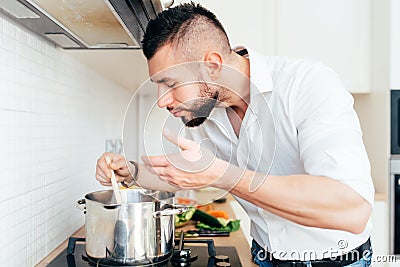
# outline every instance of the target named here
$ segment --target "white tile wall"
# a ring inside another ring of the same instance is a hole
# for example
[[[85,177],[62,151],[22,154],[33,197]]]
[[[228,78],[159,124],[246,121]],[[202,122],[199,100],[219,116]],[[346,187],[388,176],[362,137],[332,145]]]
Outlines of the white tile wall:
[[[55,248],[84,223],[84,216],[80,210],[75,207],[76,200],[83,197],[86,192],[97,190],[101,186],[94,180],[95,161],[104,150],[105,139],[121,138],[123,116],[130,97],[131,93],[97,74],[67,55],[60,49],[17,26],[0,16],[0,191],[0,258],[1,266],[33,266]]]

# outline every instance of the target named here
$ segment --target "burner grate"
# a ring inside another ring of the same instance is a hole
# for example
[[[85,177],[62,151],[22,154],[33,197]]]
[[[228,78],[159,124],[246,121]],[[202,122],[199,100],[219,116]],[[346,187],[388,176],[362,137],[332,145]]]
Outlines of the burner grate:
[[[190,244],[195,244],[186,246],[185,249],[190,249],[193,258],[197,255],[197,259],[191,262],[191,267],[214,267],[219,265],[222,260],[228,260],[231,266],[239,267],[243,266],[241,264],[235,247],[215,247],[212,239],[185,239],[184,241],[185,245]],[[101,267],[110,266],[123,266],[121,265],[113,265],[101,259],[95,260],[91,259],[86,255],[84,242],[84,238],[71,237],[69,241],[68,248],[58,255],[53,261],[48,264],[49,267],[80,267],[97,266]],[[165,262],[154,263],[150,265],[144,265],[146,266],[169,267],[174,267],[173,263],[167,258]],[[195,245],[201,243],[206,243],[208,246]],[[178,244],[179,240],[175,240],[175,243]],[[124,265],[128,267],[133,265]]]

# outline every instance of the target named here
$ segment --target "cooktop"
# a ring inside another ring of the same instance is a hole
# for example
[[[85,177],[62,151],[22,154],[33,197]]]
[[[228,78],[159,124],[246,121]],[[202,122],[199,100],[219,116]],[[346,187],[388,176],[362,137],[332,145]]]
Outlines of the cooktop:
[[[180,262],[180,259],[176,260],[176,256],[182,254],[181,251],[174,251],[173,255],[169,261],[165,263],[159,263],[151,266],[167,267],[174,266],[210,267],[219,266],[229,266],[242,267],[236,248],[229,246],[217,246],[215,247],[212,239],[185,239],[184,247],[186,251],[190,250],[191,258],[190,262],[184,263]],[[122,266],[120,265],[112,265],[104,264],[101,262],[92,262],[87,256],[85,250],[84,238],[80,238],[70,237],[68,248],[67,248],[57,256],[54,260],[49,263],[48,267],[71,267],[104,266]],[[180,240],[176,240],[176,245]]]

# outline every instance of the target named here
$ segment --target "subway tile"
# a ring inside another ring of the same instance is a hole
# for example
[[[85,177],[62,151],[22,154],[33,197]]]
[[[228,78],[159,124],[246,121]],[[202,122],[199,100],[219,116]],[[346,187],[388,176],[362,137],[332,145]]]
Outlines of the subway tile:
[[[38,224],[39,228],[41,226],[45,227],[46,217],[46,211],[47,207],[46,204],[46,200],[43,198],[36,202],[36,207],[38,211]],[[44,232],[38,232],[39,235],[46,233]],[[42,230],[44,229],[46,228],[42,228]]]
[[[6,264],[8,263],[4,262],[7,260],[6,256],[5,251],[6,250],[2,249],[0,251],[0,259],[2,259],[4,266],[8,266]],[[2,247],[5,247],[6,245],[7,244],[2,244]]]
[[[2,188],[2,190],[4,190],[1,196],[2,201],[6,201],[10,199],[12,192],[10,188],[9,183],[5,185]],[[8,178],[10,177],[9,175]],[[5,177],[7,177],[6,175]]]
[[[45,214],[39,214],[38,219],[38,225],[37,229],[38,239],[40,238],[44,238],[46,235],[47,231],[45,221],[46,223],[46,219]]]
[[[39,261],[84,222],[84,215],[75,208],[76,199],[83,197],[85,193],[98,184],[94,180],[90,180],[94,172],[94,161],[102,151],[104,139],[114,135],[118,137],[121,131],[107,129],[120,127],[114,118],[123,115],[128,93],[124,90],[106,80],[52,45],[21,29],[6,22],[5,30],[0,22],[0,138],[7,138],[7,144],[0,152],[0,159],[7,167],[0,166],[0,184],[5,193],[0,196],[0,209],[7,205],[7,210],[0,214],[6,220],[0,220],[0,230],[15,224],[23,231],[17,233],[15,227],[1,238],[8,244],[12,243],[8,250],[2,250],[6,255],[13,255],[20,252],[20,260],[10,264],[32,265]],[[22,178],[26,182],[17,186],[12,182]],[[82,186],[78,190],[69,188],[78,183]],[[12,241],[12,236],[20,235],[18,241]],[[109,104],[110,95],[113,95],[113,104]],[[8,131],[1,131],[4,126]],[[107,104],[107,112],[103,109]]]
[[[20,44],[25,44],[26,46],[27,42],[27,35],[26,31],[25,31],[22,29],[18,27],[16,29],[16,38],[17,42],[22,43]]]
[[[0,51],[2,51],[4,47],[3,43],[4,37],[4,35],[0,33]],[[4,55],[0,54],[0,62],[2,62],[3,56]],[[0,26],[2,25],[0,22]]]
[[[8,224],[8,219],[7,217],[10,212],[9,207],[9,202],[11,201],[7,200],[6,201],[2,201],[2,210],[3,214],[2,218],[4,219],[3,223],[7,226],[6,227],[10,226]]]
[[[40,246],[36,254],[37,258],[40,259],[44,258],[49,251],[47,251],[45,245],[44,247],[45,240],[43,239],[41,239],[40,245],[43,244],[43,246]]]
[[[37,253],[34,253],[32,256],[32,261],[33,265],[35,265],[40,262],[41,259],[38,258]],[[36,246],[33,246],[33,248],[35,251],[37,250],[35,250]]]
[[[1,132],[0,130],[0,136],[1,140],[5,140],[4,139],[9,137],[3,133],[7,130],[2,128],[4,127],[8,127],[10,122],[9,119],[9,111],[7,110],[1,110],[0,108],[0,126],[2,130]],[[0,94],[0,99],[1,99],[3,95]]]
[[[15,60],[11,63],[13,63],[12,65],[9,61],[11,60],[8,58],[7,59],[7,55],[12,55],[15,57],[17,51],[16,50],[16,40],[13,38],[9,36],[3,35],[3,47],[4,51],[6,51],[5,57],[6,63],[10,63],[8,64],[14,67],[15,65]]]
[[[1,96],[0,94],[0,110],[9,110],[10,106],[10,96],[6,94],[2,94]],[[4,87],[5,89],[5,84]]]
[[[5,215],[2,214],[2,218],[0,220],[0,230],[3,235],[4,232],[5,234],[8,230],[8,222],[5,221],[7,220],[5,216]],[[2,236],[2,238],[0,240],[0,245],[2,246],[6,245],[5,242],[6,240],[2,234]]]
[[[35,49],[43,56],[45,49],[45,44],[43,40],[41,39],[37,39],[36,45]]]
[[[2,22],[3,27],[3,31],[4,35],[6,35],[14,39],[15,39],[15,34],[16,30],[14,25],[8,21],[7,20],[3,20],[3,24]]]
[[[36,47],[37,38],[31,33],[27,33],[27,45],[32,49],[34,49],[35,45]]]
[[[32,261],[32,256],[33,250],[32,245],[28,244],[30,245],[27,245],[26,250],[27,253],[26,254],[25,266],[32,266],[34,265]]]

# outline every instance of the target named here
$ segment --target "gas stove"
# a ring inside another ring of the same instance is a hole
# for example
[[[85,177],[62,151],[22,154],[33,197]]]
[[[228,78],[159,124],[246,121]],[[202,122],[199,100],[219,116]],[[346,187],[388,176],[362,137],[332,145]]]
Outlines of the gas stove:
[[[225,246],[219,246],[215,247],[213,239],[187,239],[183,240],[175,239],[175,247],[171,257],[162,263],[141,265],[146,266],[170,267],[179,266],[184,267],[186,266],[197,267],[232,266],[237,267],[241,267],[242,265],[235,247]],[[50,267],[73,267],[96,266],[130,266],[128,265],[116,265],[107,261],[107,259],[92,259],[87,256],[85,250],[85,238],[70,237],[68,244],[68,247],[47,265]]]

